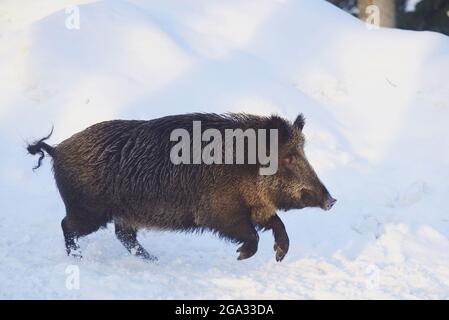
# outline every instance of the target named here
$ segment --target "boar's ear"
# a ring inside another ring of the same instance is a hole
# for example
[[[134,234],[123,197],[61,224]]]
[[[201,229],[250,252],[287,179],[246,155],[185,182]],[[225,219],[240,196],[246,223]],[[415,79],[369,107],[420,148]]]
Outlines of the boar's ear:
[[[305,119],[302,113],[301,114],[300,113],[294,122],[294,126],[300,130],[302,130],[305,124]]]

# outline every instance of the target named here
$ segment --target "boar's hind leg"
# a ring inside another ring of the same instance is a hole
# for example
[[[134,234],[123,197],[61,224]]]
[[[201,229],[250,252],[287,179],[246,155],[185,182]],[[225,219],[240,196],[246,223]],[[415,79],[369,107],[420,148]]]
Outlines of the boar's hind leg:
[[[285,227],[283,223],[277,214],[275,215],[271,217],[266,221],[260,224],[263,228],[272,230],[275,241],[274,248],[276,257],[276,261],[281,262],[289,250],[289,239]]]
[[[65,243],[67,254],[78,258],[82,258],[77,242],[80,237],[85,236],[91,233],[97,231],[101,227],[106,226],[107,220],[105,217],[98,215],[91,214],[85,211],[75,211],[71,210],[61,222],[61,225],[65,239]]]
[[[241,260],[249,258],[254,255],[257,251],[259,238],[258,234],[255,228],[248,218],[243,220],[239,221],[233,225],[226,228],[221,228],[220,233],[226,237],[230,238],[235,241],[243,244],[236,251],[240,253],[237,259]]]
[[[153,261],[157,260],[157,257],[149,254],[140,244],[137,239],[137,232],[129,227],[126,227],[118,223],[115,223],[115,233],[117,237],[129,252],[134,255],[145,259]]]
[[[72,226],[68,217],[65,217],[61,222],[61,226],[63,231],[65,242],[66,250],[68,255],[71,255],[75,257],[80,258],[82,257],[80,253],[79,252],[79,245],[77,244],[77,240],[78,236],[77,233]]]

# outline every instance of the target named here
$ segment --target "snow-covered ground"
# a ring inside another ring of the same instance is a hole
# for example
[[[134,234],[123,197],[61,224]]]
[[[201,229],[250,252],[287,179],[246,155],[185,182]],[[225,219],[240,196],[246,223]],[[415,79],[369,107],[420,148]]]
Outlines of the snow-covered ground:
[[[363,23],[323,1],[311,0],[154,1],[132,0],[127,1],[5,0],[0,6],[0,298],[157,298],[267,298],[271,299],[318,298],[449,298],[449,37],[434,33],[368,29]],[[160,258],[157,263],[148,263],[130,256],[115,237],[112,225],[81,240],[84,258],[81,262],[66,256],[60,224],[65,211],[52,178],[49,161],[35,174],[31,170],[37,159],[26,155],[25,142],[46,135],[55,124],[55,132],[51,142],[56,143],[95,122],[113,118],[144,119],[193,111],[242,111],[261,114],[277,113],[292,120],[300,111],[306,115],[307,154],[323,181],[339,202],[329,213],[314,209],[280,213],[291,239],[290,251],[282,263],[275,262],[271,233],[262,233],[258,253],[249,260],[237,261],[236,247],[209,235],[181,234],[144,231],[138,235],[145,247]],[[79,9],[80,29],[70,29],[74,12]],[[79,290],[71,282],[79,270]]]

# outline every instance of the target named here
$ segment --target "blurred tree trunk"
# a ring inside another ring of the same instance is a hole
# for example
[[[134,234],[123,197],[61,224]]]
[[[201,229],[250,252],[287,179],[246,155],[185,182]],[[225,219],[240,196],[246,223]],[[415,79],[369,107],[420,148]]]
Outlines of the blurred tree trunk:
[[[439,32],[449,35],[449,0],[421,0],[416,6],[415,11],[407,12],[404,10],[398,10],[397,23],[400,28],[415,30],[427,30]]]
[[[364,21],[370,22],[370,16],[374,13],[366,8],[370,6],[374,5],[378,7],[379,11],[379,27],[396,27],[396,5],[394,0],[358,0],[357,5],[359,13],[359,18]]]

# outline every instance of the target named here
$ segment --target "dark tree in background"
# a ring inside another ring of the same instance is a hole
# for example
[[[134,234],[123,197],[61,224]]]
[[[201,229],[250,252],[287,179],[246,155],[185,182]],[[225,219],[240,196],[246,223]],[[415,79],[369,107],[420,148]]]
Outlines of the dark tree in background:
[[[356,15],[357,12],[354,12],[354,10],[357,6],[357,0],[326,0],[329,2],[352,14]]]
[[[449,35],[449,0],[423,0],[418,3],[414,12],[405,12],[405,10],[399,11],[399,15],[398,15],[400,23],[399,27],[406,29],[419,30],[427,30],[441,32]]]
[[[328,1],[363,20],[366,20],[366,7],[373,4],[378,6],[381,12],[380,19],[380,26],[387,27],[394,27],[413,30],[426,30],[440,32],[449,35],[449,0],[422,0],[417,3],[414,11],[406,12],[406,6],[407,0],[400,0],[396,1],[392,0],[328,0]]]

